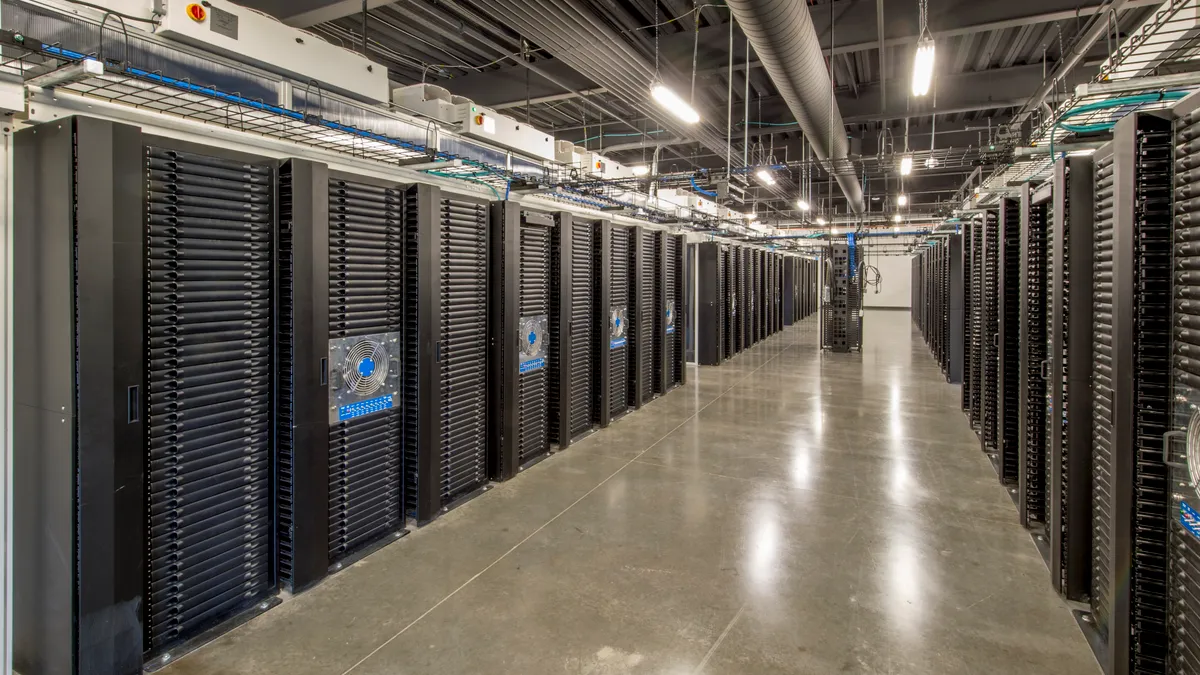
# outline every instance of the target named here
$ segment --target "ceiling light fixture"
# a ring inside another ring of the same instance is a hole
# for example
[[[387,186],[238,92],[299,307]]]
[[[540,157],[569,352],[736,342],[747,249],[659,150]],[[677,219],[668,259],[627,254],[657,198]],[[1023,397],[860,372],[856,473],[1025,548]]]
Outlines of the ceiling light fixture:
[[[1072,157],[1079,156],[1088,156],[1092,155],[1096,152],[1096,148],[1090,148],[1086,149],[1082,149],[1069,151],[1067,155]]]
[[[840,233],[839,232],[838,228],[834,227],[830,230],[831,235],[837,235]]]
[[[902,222],[902,219],[901,215],[897,214],[895,215],[894,215],[892,219],[894,223],[898,223]]]
[[[933,77],[935,58],[935,45],[932,38],[924,38],[918,42],[916,53],[914,60],[912,78],[912,95],[919,97],[928,95]]]
[[[802,199],[798,199],[796,203],[797,208],[802,211],[806,211],[810,210],[810,206],[808,202]]]
[[[815,222],[819,226],[823,226],[827,224],[827,221],[822,217],[818,217]]]
[[[652,96],[657,103],[671,113],[686,123],[693,124],[699,122],[700,116],[695,109],[664,84],[659,83],[652,86],[651,92]]]
[[[900,194],[897,198],[897,204],[902,207],[907,205],[908,201],[908,197],[904,194]]]
[[[771,171],[766,168],[761,168],[756,171],[755,175],[759,180],[768,185],[774,185],[776,181]]]
[[[752,211],[745,214],[744,213],[745,217],[748,221],[753,221],[757,219],[757,215],[756,212]]]
[[[642,165],[632,166],[631,168],[633,175],[638,177],[645,176],[649,174],[649,167]]]
[[[911,155],[906,155],[901,158],[900,165],[900,174],[903,176],[910,175],[912,171],[913,159]]]

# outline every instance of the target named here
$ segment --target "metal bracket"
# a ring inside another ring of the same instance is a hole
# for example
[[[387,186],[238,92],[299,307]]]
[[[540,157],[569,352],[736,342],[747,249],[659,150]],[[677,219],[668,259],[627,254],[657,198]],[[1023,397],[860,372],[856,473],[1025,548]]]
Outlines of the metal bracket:
[[[1185,439],[1187,435],[1186,431],[1178,430],[1172,430],[1163,434],[1163,445],[1162,458],[1164,463],[1169,467],[1184,470],[1188,468],[1186,464],[1177,462],[1170,461],[1170,450],[1171,442],[1173,438]]]

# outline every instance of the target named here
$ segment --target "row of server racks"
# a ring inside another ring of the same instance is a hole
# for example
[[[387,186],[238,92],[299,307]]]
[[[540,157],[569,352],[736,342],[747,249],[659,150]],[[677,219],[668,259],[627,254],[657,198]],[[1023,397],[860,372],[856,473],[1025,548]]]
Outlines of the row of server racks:
[[[22,673],[134,673],[164,662],[230,622],[271,606],[280,590],[299,591],[402,534],[408,521],[425,522],[684,382],[684,241],[681,235],[450,194],[430,185],[392,183],[301,159],[271,159],[152,136],[133,126],[78,116],[16,133],[15,230],[15,444],[15,665]]]
[[[960,254],[965,356],[962,405],[1015,502],[1020,522],[1029,528],[1048,564],[1052,586],[1074,605],[1104,671],[1110,675],[1189,674],[1200,671],[1200,494],[1200,239],[1200,103],[1191,96],[1170,111],[1131,113],[1113,129],[1113,140],[1091,155],[1057,159],[1052,179],[1036,189],[1027,185],[994,209],[977,213],[964,227]],[[927,251],[917,267],[939,269]]]
[[[961,233],[937,236],[912,257],[911,311],[913,320],[933,354],[948,382],[959,385],[963,382],[965,310],[964,301],[963,258],[962,253],[963,239]]]
[[[814,261],[749,246],[712,241],[697,244],[697,362],[702,365],[718,365],[815,311],[817,298]]]

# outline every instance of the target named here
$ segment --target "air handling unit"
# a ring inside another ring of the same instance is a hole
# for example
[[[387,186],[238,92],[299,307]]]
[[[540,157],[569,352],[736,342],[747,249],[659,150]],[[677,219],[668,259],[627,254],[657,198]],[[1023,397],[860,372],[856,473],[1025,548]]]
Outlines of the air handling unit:
[[[428,84],[415,84],[392,90],[392,102],[403,109],[410,110],[443,123],[453,126],[455,131],[465,136],[510,149],[532,157],[552,161],[556,159],[555,140],[552,135],[460,96],[453,95],[444,88]]]

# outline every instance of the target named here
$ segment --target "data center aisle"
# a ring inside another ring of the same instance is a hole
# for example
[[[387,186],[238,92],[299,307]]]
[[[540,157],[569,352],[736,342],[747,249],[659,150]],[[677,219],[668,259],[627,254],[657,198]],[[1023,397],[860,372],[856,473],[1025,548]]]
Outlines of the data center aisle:
[[[172,675],[208,673],[397,675],[434,674],[800,673],[1093,675],[1100,671],[1068,611],[1050,588],[1047,571],[959,409],[959,388],[946,384],[904,311],[868,311],[863,355],[820,354],[815,316],[718,367],[690,371],[686,388],[644,408],[326,581],[160,671]]]

